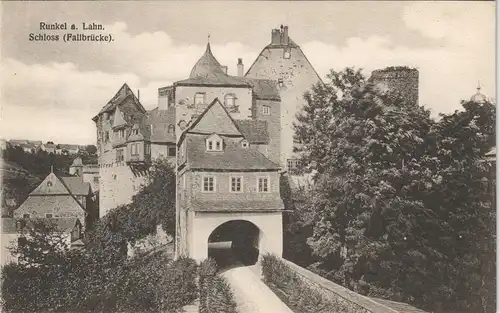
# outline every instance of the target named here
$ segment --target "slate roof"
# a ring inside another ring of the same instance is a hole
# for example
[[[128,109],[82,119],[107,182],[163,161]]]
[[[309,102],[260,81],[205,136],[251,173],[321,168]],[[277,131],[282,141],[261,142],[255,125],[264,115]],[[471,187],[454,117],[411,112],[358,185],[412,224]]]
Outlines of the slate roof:
[[[255,148],[251,146],[247,148],[242,148],[240,144],[233,139],[222,136],[224,140],[224,148],[222,152],[218,152],[206,151],[205,139],[209,136],[205,135],[188,134],[186,136],[187,164],[190,169],[234,170],[280,170],[279,166],[265,157],[262,153]]]
[[[27,222],[27,227],[33,227],[34,223],[37,222],[54,223],[57,229],[66,233],[72,231],[75,226],[79,222],[78,218],[55,218],[47,219],[49,218],[27,219],[5,218],[2,218],[2,227],[1,232],[5,234],[13,234],[21,232],[16,226],[16,221],[23,221]]]
[[[267,121],[259,120],[235,120],[235,124],[245,138],[252,144],[265,144],[269,143],[269,137]]]
[[[239,80],[249,83],[253,88],[254,96],[258,99],[263,100],[267,100],[280,101],[281,99],[279,91],[277,85],[277,81],[268,79],[262,79],[252,78],[238,77]]]
[[[201,200],[197,199],[192,201],[191,202],[190,208],[195,211],[203,211],[207,212],[214,211],[242,211],[246,212],[257,211],[279,211],[284,209],[283,201],[279,198],[272,200],[249,201],[247,200],[238,201],[234,200]]]
[[[216,72],[215,74],[208,77],[200,76],[195,77],[175,82],[174,85],[191,86],[203,86],[207,85],[214,86],[227,86],[242,87],[251,88],[252,85],[243,80],[238,77],[230,76],[224,73],[225,72],[219,73]]]
[[[65,185],[54,173],[50,173],[30,194],[30,195],[70,195],[69,189]]]
[[[127,84],[124,84],[118,91],[115,95],[101,110],[93,119],[94,121],[97,120],[97,119],[100,114],[114,110],[114,109],[128,98],[131,98],[134,103],[140,111],[144,113],[146,111],[139,101],[130,88]],[[126,113],[128,112],[123,112]]]
[[[73,196],[69,195],[49,195],[45,196],[41,195],[31,195],[15,210],[35,210],[38,212],[48,213],[61,210],[61,211],[65,211],[70,207],[79,206],[83,210],[85,210],[81,204]]]
[[[145,127],[144,126],[142,130],[146,133],[146,137],[153,143],[176,143],[175,130],[175,107],[171,106],[166,110],[159,110],[158,108],[148,111],[142,121],[142,123]],[[170,133],[168,131],[169,124],[174,126],[174,132]],[[151,134],[151,125],[153,125],[153,131]]]
[[[84,182],[82,178],[83,177],[63,177],[61,178],[63,182],[72,194],[76,196],[85,196],[89,194],[90,190],[90,185],[88,182]]]

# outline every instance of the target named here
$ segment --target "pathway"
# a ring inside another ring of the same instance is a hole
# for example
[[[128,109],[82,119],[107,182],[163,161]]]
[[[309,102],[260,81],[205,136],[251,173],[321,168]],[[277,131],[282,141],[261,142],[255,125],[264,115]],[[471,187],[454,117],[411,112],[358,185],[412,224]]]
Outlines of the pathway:
[[[260,269],[257,264],[250,266],[244,266],[231,268],[222,273],[222,274],[230,284],[233,291],[235,300],[238,306],[239,313],[293,313],[260,279]]]

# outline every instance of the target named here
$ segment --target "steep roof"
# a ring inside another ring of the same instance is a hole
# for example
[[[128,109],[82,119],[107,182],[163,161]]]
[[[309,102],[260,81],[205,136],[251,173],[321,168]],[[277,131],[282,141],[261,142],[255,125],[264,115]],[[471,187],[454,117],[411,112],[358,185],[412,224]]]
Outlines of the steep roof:
[[[279,101],[281,100],[280,94],[277,85],[277,81],[268,79],[260,79],[254,78],[238,77],[239,80],[249,83],[252,86],[254,95],[255,95],[256,99],[264,100],[268,100]]]
[[[27,219],[7,218],[2,218],[2,227],[1,232],[5,234],[11,233],[12,234],[22,231],[16,227],[16,223],[19,221],[27,222],[26,227],[33,227],[36,222],[41,222],[49,224],[54,224],[57,230],[67,233],[72,231],[76,225],[81,222],[76,218],[41,218],[33,219],[25,220]]]
[[[78,206],[80,208],[85,211],[85,209],[80,202],[75,199],[72,195],[56,195],[36,196],[30,195],[15,211],[34,210],[40,212],[44,212],[64,211],[69,208]]]
[[[90,191],[90,185],[88,182],[84,182],[82,178],[83,177],[62,177],[61,179],[69,190],[73,195],[84,196],[88,195]]]
[[[121,126],[125,126],[129,124],[126,122],[124,117],[118,105],[115,110],[115,111],[112,128],[120,127]]]
[[[235,120],[236,125],[244,137],[252,144],[262,144],[269,143],[269,137],[267,121],[259,120]]]
[[[145,128],[149,128],[149,133],[147,138],[153,143],[176,143],[175,130],[175,107],[171,106],[166,110],[160,110],[156,108],[147,112],[142,121]],[[173,127],[173,131],[169,133],[169,127],[171,124]],[[152,133],[151,130],[151,125],[152,127]]]
[[[206,50],[202,57],[197,61],[192,69],[189,78],[202,77],[215,77],[219,75],[226,75],[222,69],[220,64],[213,55],[211,50],[210,43],[207,43]]]
[[[224,140],[224,148],[222,152],[218,152],[206,151],[206,146],[205,141],[208,135],[188,134],[186,136],[187,166],[191,169],[233,170],[279,170],[280,166],[269,160],[259,151],[255,147],[242,148],[239,142],[233,139],[221,136]]]
[[[174,85],[191,86],[197,86],[212,85],[242,87],[251,88],[250,84],[236,77],[227,75],[217,60],[213,55],[211,49],[210,45],[208,42],[205,52],[195,64],[188,79],[175,82]]]
[[[216,97],[209,106],[208,105],[202,113],[198,117],[190,126],[185,132],[194,132],[208,134],[216,133],[220,135],[241,135],[241,133],[238,129],[235,122],[224,106],[220,102]]]
[[[105,112],[108,112],[114,110],[116,106],[117,106],[124,102],[128,98],[132,99],[135,105],[142,113],[146,112],[146,111],[132,91],[129,86],[125,83],[118,91],[115,95],[101,110],[92,120],[96,121],[99,115]]]
[[[30,195],[70,195],[69,189],[65,185],[54,173],[49,173],[49,175],[40,183],[38,187],[33,190]]]

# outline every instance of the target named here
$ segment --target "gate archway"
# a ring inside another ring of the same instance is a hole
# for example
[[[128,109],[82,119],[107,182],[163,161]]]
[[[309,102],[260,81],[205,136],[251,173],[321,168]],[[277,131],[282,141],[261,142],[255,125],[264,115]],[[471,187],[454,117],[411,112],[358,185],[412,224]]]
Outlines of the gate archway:
[[[208,256],[214,258],[221,268],[232,267],[240,265],[251,265],[256,263],[259,256],[263,234],[261,230],[253,223],[245,220],[231,220],[220,225],[214,229],[208,238]]]

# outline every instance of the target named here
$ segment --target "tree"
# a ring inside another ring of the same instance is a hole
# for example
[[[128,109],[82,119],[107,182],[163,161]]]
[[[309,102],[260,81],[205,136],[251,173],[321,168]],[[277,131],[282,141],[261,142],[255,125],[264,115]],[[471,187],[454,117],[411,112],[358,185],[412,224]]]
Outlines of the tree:
[[[97,152],[97,147],[94,145],[88,145],[85,147],[85,151],[90,155],[95,155]]]
[[[491,219],[491,211],[485,210],[484,195],[479,182],[485,177],[480,160],[494,141],[494,110],[488,105],[464,104],[465,111],[451,116],[444,116],[438,124],[432,120],[428,111],[402,98],[396,93],[382,93],[377,87],[367,83],[359,70],[347,69],[341,72],[331,72],[325,85],[318,85],[305,95],[306,105],[298,115],[295,130],[300,147],[302,170],[314,173],[314,187],[306,203],[313,215],[313,232],[308,242],[319,261],[311,267],[325,276],[351,288],[367,294],[416,303],[427,308],[477,311],[479,300],[470,299],[460,302],[479,280],[466,278],[478,268],[469,263],[479,264],[473,257],[479,250],[463,243],[461,235],[465,230],[472,242],[472,230],[478,227],[485,230],[480,233],[489,238],[486,223]],[[478,216],[480,212],[488,212],[483,218]]]

